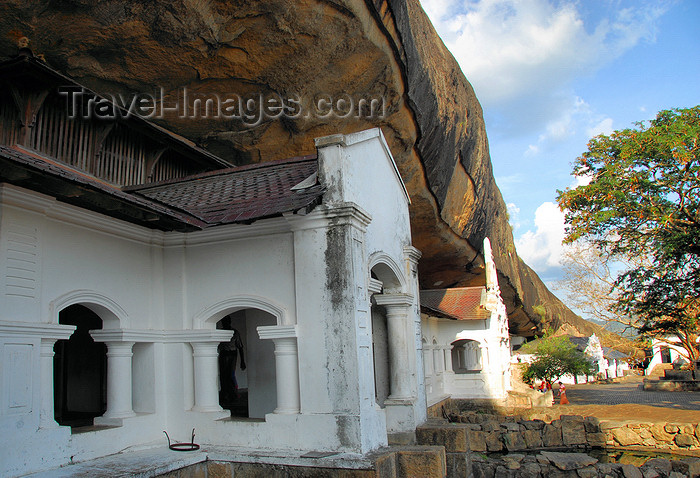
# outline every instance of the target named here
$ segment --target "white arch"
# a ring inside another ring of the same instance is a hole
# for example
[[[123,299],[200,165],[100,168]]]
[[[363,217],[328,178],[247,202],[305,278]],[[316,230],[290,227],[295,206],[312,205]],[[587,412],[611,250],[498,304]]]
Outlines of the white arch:
[[[278,325],[294,325],[293,319],[288,314],[286,308],[270,300],[265,298],[247,295],[231,297],[220,301],[199,311],[194,317],[193,326],[196,329],[211,329],[215,328],[217,322],[227,315],[236,311],[244,309],[257,309],[262,310],[274,316]]]
[[[372,254],[369,259],[368,264],[368,268],[370,272],[377,266],[386,266],[391,272],[391,277],[380,277],[378,274],[378,279],[383,282],[384,293],[406,293],[410,292],[408,288],[403,269],[389,254],[381,251]],[[374,274],[383,272],[384,271],[378,270]],[[391,284],[392,280],[397,284]]]
[[[49,306],[50,312],[50,323],[59,324],[59,313],[64,309],[70,306],[78,304],[86,307],[98,315],[103,322],[103,329],[129,329],[130,320],[125,310],[114,301],[108,297],[98,292],[90,290],[76,290],[67,293],[50,302]]]

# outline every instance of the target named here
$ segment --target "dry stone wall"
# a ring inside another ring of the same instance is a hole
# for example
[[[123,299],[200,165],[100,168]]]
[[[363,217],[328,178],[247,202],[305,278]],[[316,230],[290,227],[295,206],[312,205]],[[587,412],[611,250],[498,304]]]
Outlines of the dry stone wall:
[[[454,422],[464,423],[469,430],[470,446],[471,451],[482,452],[520,451],[547,448],[592,448],[617,447],[664,450],[675,452],[700,450],[700,424],[662,423],[599,420],[594,417],[585,417],[577,415],[564,415],[548,422],[540,419],[527,420],[512,416],[506,417],[475,412],[462,412],[449,418]]]
[[[566,453],[544,451],[536,455],[509,454],[497,459],[491,459],[478,455],[472,457],[472,477],[477,478],[520,478],[551,477],[594,478],[598,477],[607,478],[672,478],[695,477],[700,476],[700,459],[694,458],[684,458],[677,460],[669,460],[656,458],[648,461],[639,468],[631,464],[603,463],[583,453]]]

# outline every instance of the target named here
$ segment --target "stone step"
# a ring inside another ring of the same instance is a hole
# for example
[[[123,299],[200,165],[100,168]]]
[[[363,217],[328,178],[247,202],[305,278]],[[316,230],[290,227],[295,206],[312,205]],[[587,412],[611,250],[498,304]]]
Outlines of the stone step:
[[[647,376],[648,379],[657,379],[662,376],[663,376],[666,370],[668,370],[672,369],[672,364],[668,364],[665,363],[661,364],[657,364]]]
[[[392,433],[387,435],[389,446],[408,446],[417,444],[415,432],[400,432],[398,433]]]

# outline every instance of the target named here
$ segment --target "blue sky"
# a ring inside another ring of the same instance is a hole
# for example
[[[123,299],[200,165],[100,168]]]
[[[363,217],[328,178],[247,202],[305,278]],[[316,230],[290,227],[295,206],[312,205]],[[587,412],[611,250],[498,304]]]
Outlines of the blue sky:
[[[570,175],[572,162],[585,151],[588,140],[598,134],[633,126],[634,122],[653,118],[658,110],[700,105],[700,1],[592,0],[420,0],[434,26],[472,84],[483,108],[495,178],[509,208],[518,253],[550,287],[563,276],[559,262],[564,231],[563,216],[556,206],[556,191],[574,185],[576,180]]]

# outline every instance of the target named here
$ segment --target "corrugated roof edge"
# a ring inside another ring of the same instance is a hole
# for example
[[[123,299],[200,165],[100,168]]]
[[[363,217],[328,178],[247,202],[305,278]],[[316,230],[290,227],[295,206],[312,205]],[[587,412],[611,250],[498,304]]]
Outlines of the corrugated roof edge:
[[[65,82],[83,89],[96,97],[109,101],[112,105],[126,115],[127,111],[107,98],[97,93],[54,69],[46,63],[34,57],[24,56],[16,57],[4,61],[0,61],[0,70],[22,65],[23,64],[39,70],[48,75]],[[155,134],[167,137],[171,141],[176,143],[223,166],[231,166],[232,163],[221,158],[198,146],[190,140],[158,125],[136,114],[131,114],[126,117],[126,121],[135,121],[148,128]]]

